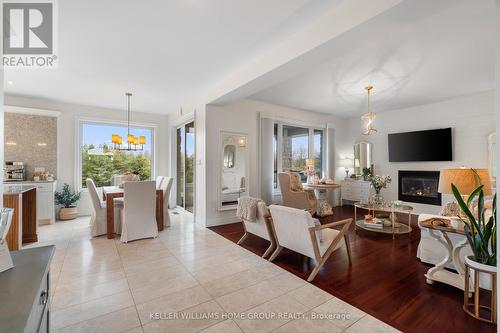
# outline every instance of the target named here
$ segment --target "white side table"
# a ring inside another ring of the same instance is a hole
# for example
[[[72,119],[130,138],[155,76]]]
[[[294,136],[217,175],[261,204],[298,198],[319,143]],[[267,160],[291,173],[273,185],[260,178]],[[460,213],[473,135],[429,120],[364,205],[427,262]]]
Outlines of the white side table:
[[[434,267],[430,268],[425,275],[427,284],[433,284],[435,281],[445,283],[460,289],[465,290],[465,267],[464,263],[460,258],[460,250],[467,245],[467,238],[454,245],[447,234],[452,233],[464,235],[464,231],[460,229],[449,228],[445,227],[435,226],[425,221],[423,221],[418,223],[421,228],[427,228],[431,236],[444,246],[447,252],[443,260]],[[444,268],[452,262],[457,272],[455,273]]]

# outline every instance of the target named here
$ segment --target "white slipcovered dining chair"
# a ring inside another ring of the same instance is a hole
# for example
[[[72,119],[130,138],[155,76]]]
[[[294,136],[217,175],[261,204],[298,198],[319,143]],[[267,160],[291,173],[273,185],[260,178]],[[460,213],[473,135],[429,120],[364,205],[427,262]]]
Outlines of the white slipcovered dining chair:
[[[161,188],[162,183],[165,177],[163,176],[157,176],[156,181],[156,186],[157,190],[159,188]]]
[[[89,178],[86,181],[87,188],[89,192],[92,203],[93,209],[91,216],[90,226],[91,228],[91,236],[94,237],[102,235],[107,233],[107,201],[101,201],[99,196],[94,181]],[[120,235],[121,231],[119,208],[115,204],[114,211],[114,232]]]
[[[119,186],[126,182],[133,181],[139,181],[140,179],[139,175],[131,173],[124,173],[126,174],[118,175],[114,175],[113,178],[113,185],[115,186]]]
[[[140,181],[138,182],[124,182],[124,189],[123,205],[120,209],[121,221],[121,241],[125,243],[134,240],[146,238],[154,238],[158,236],[158,229],[156,219],[156,181]]]
[[[276,248],[276,241],[272,224],[271,216],[268,208],[264,201],[258,201],[257,206],[256,219],[253,221],[249,221],[245,219],[242,219],[243,225],[244,225],[245,233],[237,243],[240,244],[246,240],[249,234],[252,234],[269,241],[270,245],[267,249],[262,256],[264,258],[268,257]],[[238,198],[238,203],[240,200]]]
[[[171,223],[170,222],[170,217],[168,208],[169,206],[169,201],[170,193],[173,182],[173,178],[165,176],[161,184],[161,188],[163,192],[163,207],[164,225],[165,227],[169,227]]]
[[[349,262],[351,262],[350,246],[347,233],[353,219],[348,219],[336,222],[321,225],[317,219],[313,219],[310,213],[306,211],[289,207],[274,205],[269,207],[272,216],[274,229],[276,234],[277,247],[275,251],[269,259],[271,262],[275,259],[284,247],[316,260],[316,265],[306,281],[312,281],[331,254],[341,246],[340,241],[344,238],[348,254]],[[343,226],[340,230],[330,229],[338,226]]]

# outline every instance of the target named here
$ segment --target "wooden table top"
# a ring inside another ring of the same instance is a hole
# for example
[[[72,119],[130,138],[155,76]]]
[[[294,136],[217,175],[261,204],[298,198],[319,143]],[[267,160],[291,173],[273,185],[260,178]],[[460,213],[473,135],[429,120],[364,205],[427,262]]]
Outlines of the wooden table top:
[[[333,183],[335,184],[305,184],[302,186],[310,188],[325,189],[332,189],[339,188],[340,186],[340,184],[339,184]]]
[[[428,219],[430,220],[421,221],[420,224],[419,222],[420,226],[430,229],[442,231],[452,233],[464,235],[465,234],[464,229],[457,229],[452,227],[436,225],[432,224],[432,219]]]

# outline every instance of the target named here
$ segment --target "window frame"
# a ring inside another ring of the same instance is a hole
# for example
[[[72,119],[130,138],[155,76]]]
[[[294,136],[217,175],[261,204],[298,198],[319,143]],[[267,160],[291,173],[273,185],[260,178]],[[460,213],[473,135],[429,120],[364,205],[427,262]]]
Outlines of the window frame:
[[[83,124],[89,124],[102,125],[127,126],[127,121],[111,119],[86,117],[75,117],[75,143],[74,147],[75,159],[74,157],[75,164],[74,171],[75,169],[74,182],[76,191],[83,192],[88,192],[88,189],[83,187],[81,183],[82,171],[82,158],[81,149],[83,137]],[[130,122],[130,127],[143,128],[150,129],[152,132],[152,138],[151,149],[152,153],[151,157],[152,161],[151,180],[156,179],[158,167],[158,131],[159,125],[154,123],[140,122]]]
[[[317,130],[322,131],[321,154],[322,158],[321,168],[322,172],[326,172],[326,143],[327,127],[323,127],[311,125],[307,125],[303,123],[299,122],[295,122],[278,120],[274,120],[274,124],[277,124],[277,174],[283,171],[282,165],[283,151],[282,147],[283,135],[283,126],[287,126],[298,127],[308,129],[308,158],[314,155],[314,131]],[[279,185],[279,181],[277,178],[276,183],[276,187],[273,186],[273,195],[280,195],[281,191]]]

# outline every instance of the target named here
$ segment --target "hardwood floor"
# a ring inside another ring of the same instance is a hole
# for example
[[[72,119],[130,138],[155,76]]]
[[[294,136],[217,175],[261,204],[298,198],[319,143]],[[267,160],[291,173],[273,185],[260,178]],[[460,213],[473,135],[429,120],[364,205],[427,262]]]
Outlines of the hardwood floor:
[[[420,231],[414,220],[412,236],[401,235],[392,240],[391,236],[360,230],[355,232],[353,228],[350,232],[350,238],[353,263],[349,267],[347,255],[344,249],[332,255],[312,283],[318,287],[404,332],[496,332],[496,327],[476,320],[466,315],[462,309],[463,299],[463,292],[455,288],[442,284],[428,285],[423,274],[431,267],[416,259],[416,252],[420,237]],[[301,255],[285,249],[273,262],[281,267],[305,280],[312,269],[312,264]],[[236,243],[244,233],[242,222],[209,228]],[[241,246],[262,256],[269,243],[252,235]],[[322,224],[354,216],[353,206],[336,207],[334,216],[322,219]]]

